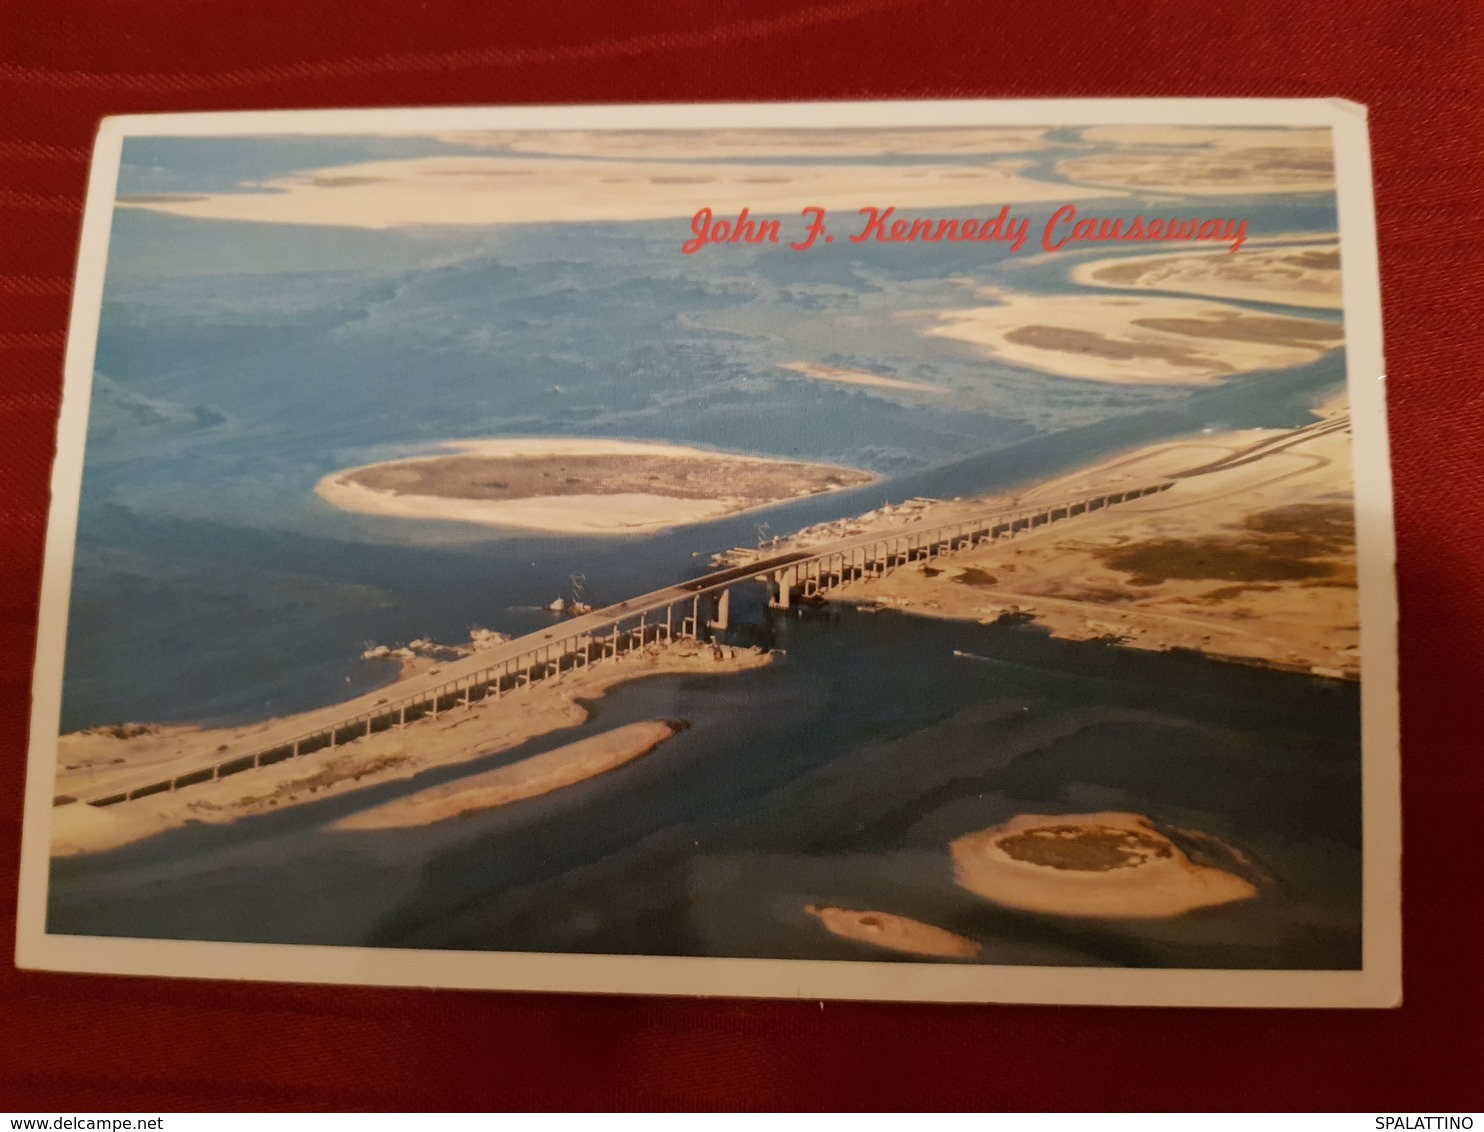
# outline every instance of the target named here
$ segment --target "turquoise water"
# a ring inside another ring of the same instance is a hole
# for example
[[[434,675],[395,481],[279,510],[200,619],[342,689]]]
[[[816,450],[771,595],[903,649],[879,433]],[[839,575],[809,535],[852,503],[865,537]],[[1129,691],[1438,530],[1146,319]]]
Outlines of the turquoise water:
[[[475,624],[519,634],[550,623],[536,611],[582,573],[593,601],[612,602],[701,572],[711,552],[916,495],[944,497],[1010,488],[1130,447],[1203,429],[1304,424],[1309,404],[1343,383],[1343,355],[1198,391],[1074,382],[995,362],[922,332],[922,312],[982,303],[958,278],[1025,291],[1065,291],[1074,254],[1032,260],[978,247],[834,245],[808,254],[739,247],[679,255],[688,221],[375,232],[203,221],[119,210],[106,288],[69,634],[63,730],[117,721],[247,721],[333,702],[385,680],[385,669],[358,661],[367,641],[461,640]],[[769,619],[754,596],[739,601],[737,638],[788,649],[773,669],[711,680],[662,678],[622,687],[597,704],[589,730],[656,715],[686,717],[692,729],[621,771],[452,830],[343,835],[322,828],[352,804],[341,798],[217,830],[189,829],[53,868],[51,928],[84,933],[422,946],[850,957],[855,952],[800,919],[804,898],[914,914],[985,940],[991,961],[1218,966],[1354,966],[1359,942],[1358,703],[1354,687],[1181,656],[1138,656],[1093,643],[1054,642],[1029,626],[950,625],[845,611]],[[865,467],[883,477],[870,487],[640,539],[555,538],[339,513],[312,494],[322,475],[356,463],[432,451],[444,439],[495,435],[597,435],[668,441]],[[952,888],[941,847],[955,835],[1031,810],[1131,809],[1238,846],[1247,864],[1233,865],[1218,841],[1185,840],[1188,851],[1254,873],[1262,899],[1159,926],[1091,929],[987,910]],[[201,152],[179,138],[127,156],[122,192],[204,192],[305,167],[304,149],[278,141]],[[1333,229],[1333,201],[1307,196],[1286,202],[1203,199],[1202,215],[1248,217],[1253,235]],[[903,398],[802,379],[777,367],[804,359],[948,386],[950,398]],[[345,144],[337,162],[409,152],[386,140]],[[481,765],[365,792],[369,803]],[[567,732],[495,761],[570,740]],[[1055,205],[1016,210],[1043,221]]]

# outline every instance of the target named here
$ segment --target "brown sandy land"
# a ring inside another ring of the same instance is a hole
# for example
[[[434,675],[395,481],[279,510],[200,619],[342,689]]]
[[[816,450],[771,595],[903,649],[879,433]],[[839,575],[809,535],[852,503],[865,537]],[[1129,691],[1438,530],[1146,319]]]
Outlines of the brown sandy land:
[[[758,157],[882,156],[991,154],[1045,149],[1045,129],[1037,127],[888,128],[829,128],[626,130],[515,130],[459,131],[437,135],[446,143],[516,152],[580,157],[591,156],[686,160],[690,161]]]
[[[1109,125],[1085,128],[1082,132],[1082,141],[1095,145],[1152,146],[1158,147],[1187,146],[1216,150],[1235,150],[1284,148],[1299,149],[1329,148],[1331,131],[1326,127],[1247,127],[1143,125]]]
[[[1333,231],[1302,231],[1277,234],[1247,235],[1242,246],[1244,250],[1270,245],[1301,245],[1311,243],[1334,243],[1336,235]],[[1159,241],[1165,250],[1157,254],[1183,254],[1190,251],[1207,252],[1212,248],[1209,241],[1192,240],[1188,241]],[[1021,256],[1018,261],[1021,266],[1034,266],[1065,257],[1066,250]],[[986,288],[980,279],[958,275],[947,280],[979,293],[999,294],[999,288]],[[1241,254],[1225,252],[1221,254]]]
[[[1083,285],[1122,289],[1151,290],[1337,310],[1343,307],[1339,245],[1332,242],[1323,244],[1258,247],[1232,252],[1189,252],[1091,261],[1077,265],[1070,274],[1073,281]]]
[[[646,754],[687,726],[674,720],[641,721],[571,743],[556,750],[527,758],[517,763],[439,786],[354,814],[335,823],[332,829],[361,830],[420,827],[469,815],[545,794],[597,776]]]
[[[463,225],[677,219],[676,244],[691,236],[689,219],[704,205],[719,219],[734,218],[744,206],[755,216],[792,217],[794,235],[780,234],[780,249],[798,235],[802,208],[820,207],[854,219],[862,204],[862,186],[869,186],[872,198],[902,209],[981,206],[1122,196],[1115,188],[1069,187],[1024,177],[1025,162],[1009,159],[972,164],[797,163],[779,164],[598,160],[508,156],[441,156],[376,162],[319,170],[273,180],[250,191],[236,191],[192,199],[118,199],[118,205],[201,218],[383,229],[414,225]]]
[[[776,502],[870,483],[874,474],[851,468],[715,452],[664,444],[581,438],[509,438],[497,440],[447,442],[458,454],[402,459],[347,469],[325,477],[315,489],[327,502],[346,510],[402,517],[449,520],[577,534],[628,534],[653,531],[771,505]]]
[[[1199,195],[1226,195],[1246,193],[1320,192],[1334,190],[1334,157],[1327,130],[1280,130],[1250,129],[1230,131],[1208,128],[1144,127],[1142,133],[1113,127],[1084,131],[1084,141],[1112,143],[1130,148],[1066,158],[1057,163],[1056,172],[1070,180],[1124,189]]]
[[[1066,377],[1120,384],[1213,384],[1222,378],[1251,371],[1283,368],[1311,362],[1343,342],[1343,329],[1337,323],[1270,315],[1207,300],[1157,297],[1065,296],[1029,295],[982,287],[981,293],[999,298],[999,305],[938,312],[939,323],[926,333],[967,342],[989,354],[1015,364]]]
[[[877,911],[861,911],[829,906],[811,905],[805,906],[804,911],[819,920],[826,930],[836,936],[898,952],[938,958],[974,958],[982,951],[979,943],[938,927],[895,914]]]
[[[1064,639],[1113,639],[1128,647],[1159,651],[1185,647],[1219,658],[1305,671],[1331,678],[1359,678],[1359,618],[1355,580],[1350,434],[1346,429],[1312,437],[1230,469],[1180,480],[1166,492],[1054,524],[881,578],[853,582],[831,592],[831,599],[899,609],[921,615],[992,622],[1006,615],[1026,615]],[[1098,491],[1150,483],[1286,434],[1279,430],[1251,430],[1150,446],[997,501],[1008,509],[1042,500],[1075,499]],[[994,504],[978,501],[918,505],[854,519],[852,529],[887,531],[981,513]],[[832,524],[780,544],[778,552],[841,536]],[[1327,420],[1338,420],[1345,401],[1337,399],[1318,412]]]
[[[779,368],[799,373],[816,380],[906,392],[940,394],[948,392],[947,388],[935,384],[912,381],[818,363],[800,362],[781,363]]]
[[[669,646],[650,644],[638,655],[568,671],[515,692],[412,722],[406,728],[374,733],[351,744],[182,789],[101,808],[75,802],[52,809],[52,853],[56,856],[105,850],[193,822],[227,823],[243,816],[315,801],[328,792],[341,793],[504,750],[552,731],[581,724],[588,716],[577,700],[597,698],[618,683],[647,676],[689,672],[712,674],[747,670],[769,664],[772,655],[758,650],[727,648],[718,657],[711,647],[679,641]],[[205,757],[226,744],[250,748],[253,735],[285,722],[280,718],[240,728],[157,727],[140,733],[138,724],[123,728],[124,739],[100,729],[60,737],[57,793],[87,793],[99,772],[120,770],[114,759],[141,768],[187,756]]]
[[[1130,813],[1106,812],[1052,816],[1022,814],[1003,824],[960,837],[950,844],[959,886],[997,904],[1046,914],[1113,919],[1171,917],[1199,908],[1249,899],[1258,892],[1247,880],[1225,871],[1195,864],[1143,816]]]

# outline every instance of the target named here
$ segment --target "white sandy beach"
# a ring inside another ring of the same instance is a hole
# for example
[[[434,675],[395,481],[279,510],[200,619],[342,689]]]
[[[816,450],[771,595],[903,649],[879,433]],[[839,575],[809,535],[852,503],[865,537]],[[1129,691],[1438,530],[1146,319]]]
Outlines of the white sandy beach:
[[[1343,332],[1337,323],[1264,314],[1215,301],[1168,297],[1021,294],[982,287],[981,293],[999,299],[997,305],[939,312],[926,334],[968,342],[990,356],[1053,375],[1108,383],[1205,385],[1235,374],[1308,364],[1342,343]]]
[[[570,743],[559,749],[423,791],[351,815],[331,827],[342,830],[366,830],[425,826],[478,813],[547,794],[607,772],[650,752],[681,729],[679,724],[664,720],[637,722]]]
[[[341,510],[391,517],[449,521],[577,535],[622,535],[651,532],[716,518],[736,510],[725,500],[679,500],[664,496],[639,494],[552,496],[496,503],[384,492],[343,481],[341,473],[321,481],[315,493]]]

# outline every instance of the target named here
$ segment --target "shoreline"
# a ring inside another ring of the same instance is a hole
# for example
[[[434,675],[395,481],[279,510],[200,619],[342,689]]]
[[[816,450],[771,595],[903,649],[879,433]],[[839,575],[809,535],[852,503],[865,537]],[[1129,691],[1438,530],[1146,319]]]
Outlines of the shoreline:
[[[690,726],[687,721],[655,720],[625,725],[501,767],[418,792],[348,816],[333,823],[330,828],[343,831],[406,829],[424,827],[474,816],[524,800],[539,797],[598,776],[645,755]]]
[[[1146,296],[1099,293],[1064,295],[1043,295],[976,286],[979,296],[996,300],[996,305],[934,311],[924,335],[962,343],[980,355],[1052,376],[1107,384],[1209,386],[1242,374],[1306,365],[1343,345],[1343,329],[1336,323],[1298,316],[1266,314],[1213,299],[1151,293]]]
[[[921,161],[906,164],[771,162],[765,166],[719,158],[646,160],[559,156],[455,154],[363,162],[275,177],[246,191],[120,196],[116,206],[203,219],[377,229],[427,225],[468,225],[688,219],[704,204],[723,216],[749,207],[768,216],[796,216],[809,206],[852,215],[861,205],[861,184],[870,184],[874,195],[901,208],[976,208],[991,200],[997,205],[1126,198],[1128,192],[1112,187],[1043,181],[1027,176],[1025,159],[998,157],[979,163],[966,178],[964,164]]]
[[[1338,241],[1333,235],[1315,242],[1259,245],[1232,255],[1188,250],[1149,255],[1118,256],[1082,262],[1072,268],[1069,279],[1076,284],[1104,289],[1146,291],[1335,311],[1343,310]],[[1286,274],[1287,279],[1273,280],[1272,273]]]

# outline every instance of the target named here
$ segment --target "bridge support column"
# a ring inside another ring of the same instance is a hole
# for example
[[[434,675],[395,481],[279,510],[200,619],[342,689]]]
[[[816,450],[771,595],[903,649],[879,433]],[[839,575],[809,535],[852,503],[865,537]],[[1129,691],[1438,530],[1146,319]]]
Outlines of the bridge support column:
[[[710,628],[725,631],[729,628],[730,588],[723,588],[718,598],[717,611],[715,618],[710,622]]]

